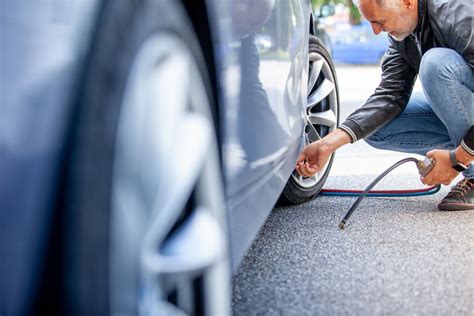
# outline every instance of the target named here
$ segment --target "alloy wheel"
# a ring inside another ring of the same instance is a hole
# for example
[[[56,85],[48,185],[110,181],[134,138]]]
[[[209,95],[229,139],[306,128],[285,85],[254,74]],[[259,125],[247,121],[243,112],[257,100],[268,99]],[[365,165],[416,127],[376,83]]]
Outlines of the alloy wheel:
[[[309,57],[308,94],[306,108],[305,145],[316,141],[327,135],[337,127],[338,121],[338,111],[339,107],[337,94],[336,79],[326,57],[316,52],[310,52]],[[324,177],[330,165],[331,159],[328,162],[318,173],[311,177],[305,177],[301,176],[295,171],[292,175],[297,184],[303,188],[311,188],[318,184]]]
[[[136,296],[134,291],[143,293],[140,302],[136,302],[143,314],[159,314],[171,311],[195,314],[204,311],[218,311],[225,314],[229,305],[228,270],[225,212],[217,147],[209,101],[203,77],[200,73],[196,59],[182,40],[171,34],[158,34],[144,42],[137,53],[127,85],[117,135],[117,144],[113,183],[112,212],[111,288],[113,305],[120,306],[120,300]],[[196,286],[208,301],[196,307],[194,299]],[[137,271],[124,276],[124,271]],[[134,288],[133,284],[139,285],[140,289]]]

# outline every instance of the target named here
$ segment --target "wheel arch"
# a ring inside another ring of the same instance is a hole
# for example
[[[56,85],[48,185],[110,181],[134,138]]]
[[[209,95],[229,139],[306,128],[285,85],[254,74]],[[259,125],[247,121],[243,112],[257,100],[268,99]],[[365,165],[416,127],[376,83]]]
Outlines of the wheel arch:
[[[311,9],[310,15],[309,32],[310,35],[316,35],[315,33],[316,27],[315,23],[316,23],[313,10]]]
[[[218,86],[218,82],[220,82],[219,73],[219,61],[215,54],[214,43],[216,36],[212,31],[212,22],[210,17],[212,16],[212,7],[205,1],[182,1],[182,4],[186,11],[187,16],[191,23],[199,43],[204,60],[204,66],[201,70],[207,73],[210,84],[213,118],[215,123],[216,133],[219,145],[221,145],[222,141],[220,133],[220,106],[222,98]]]

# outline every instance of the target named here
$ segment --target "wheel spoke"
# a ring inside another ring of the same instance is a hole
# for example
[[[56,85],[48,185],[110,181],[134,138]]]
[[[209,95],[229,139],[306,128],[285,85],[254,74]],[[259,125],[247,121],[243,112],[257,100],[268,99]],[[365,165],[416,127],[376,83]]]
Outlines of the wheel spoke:
[[[327,79],[325,79],[315,92],[311,95],[310,95],[308,99],[308,103],[307,107],[310,108],[314,106],[320,102],[325,98],[332,92],[334,91],[335,87],[334,83]]]
[[[336,115],[334,111],[332,110],[326,110],[326,111],[314,113],[310,112],[308,116],[308,118],[309,122],[313,125],[320,125],[327,126],[330,128],[334,127],[336,125],[337,121]]]
[[[306,132],[304,135],[305,141],[305,145],[307,145],[311,143],[311,141],[308,136]]]
[[[315,84],[323,66],[324,61],[322,60],[317,60],[312,63],[311,71],[310,73],[308,85],[308,92],[310,93],[312,90]]]
[[[307,124],[307,130],[306,134],[308,139],[310,143],[321,139],[320,135],[319,134],[315,128],[312,124]]]
[[[318,141],[337,127],[339,107],[337,93],[337,84],[334,71],[332,67],[328,62],[328,57],[324,54],[312,50],[310,45],[309,61],[308,86],[308,94],[306,108],[306,123],[304,136],[305,144],[307,145],[312,142]],[[293,180],[297,182],[302,188],[312,189],[319,185],[322,185],[331,163],[327,162],[325,166],[318,172],[310,177],[304,177],[298,174],[296,169],[292,175]]]

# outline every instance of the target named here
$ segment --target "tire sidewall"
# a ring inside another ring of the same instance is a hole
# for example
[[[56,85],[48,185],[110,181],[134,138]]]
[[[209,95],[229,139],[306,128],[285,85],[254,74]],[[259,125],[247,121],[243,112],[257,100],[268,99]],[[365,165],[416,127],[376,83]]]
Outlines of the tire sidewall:
[[[293,204],[300,204],[310,200],[320,192],[329,174],[335,155],[333,152],[328,162],[328,166],[322,177],[320,179],[313,187],[305,188],[299,185],[291,175],[282,193],[279,203],[284,205]],[[339,126],[339,93],[335,66],[327,49],[321,41],[316,37],[311,35],[309,39],[309,54],[316,53],[322,56],[328,64],[334,77],[337,108],[337,121],[336,126]]]

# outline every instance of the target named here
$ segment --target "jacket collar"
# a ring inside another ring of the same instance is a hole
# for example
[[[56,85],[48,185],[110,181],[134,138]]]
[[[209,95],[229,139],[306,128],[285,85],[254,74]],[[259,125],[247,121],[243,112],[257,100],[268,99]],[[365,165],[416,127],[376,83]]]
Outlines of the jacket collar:
[[[415,34],[419,34],[421,30],[423,22],[425,17],[426,11],[426,0],[418,0],[418,18],[417,25],[413,33]]]

